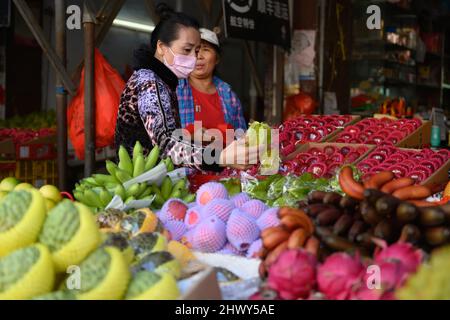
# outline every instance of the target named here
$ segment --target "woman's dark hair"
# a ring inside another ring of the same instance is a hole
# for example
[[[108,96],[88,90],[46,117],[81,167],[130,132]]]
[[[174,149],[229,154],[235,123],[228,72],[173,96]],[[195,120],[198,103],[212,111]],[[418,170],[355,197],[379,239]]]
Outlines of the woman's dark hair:
[[[168,45],[178,38],[179,29],[182,27],[191,27],[198,30],[200,26],[197,20],[183,13],[174,11],[171,7],[164,3],[159,3],[156,8],[157,13],[160,18],[160,22],[156,26],[151,37],[150,45],[141,45],[134,53],[134,69],[138,70],[139,69],[146,68],[149,64],[156,51],[158,40]]]

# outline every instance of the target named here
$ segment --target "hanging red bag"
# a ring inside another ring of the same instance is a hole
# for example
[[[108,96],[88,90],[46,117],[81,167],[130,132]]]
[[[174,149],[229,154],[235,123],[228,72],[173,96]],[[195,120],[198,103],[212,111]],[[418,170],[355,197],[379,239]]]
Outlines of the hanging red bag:
[[[120,75],[105,59],[97,48],[95,51],[95,74],[96,134],[96,148],[103,148],[114,144],[115,131],[120,97],[125,86],[125,82]],[[84,68],[82,69],[80,85],[76,95],[71,102],[67,114],[69,137],[74,147],[76,155],[78,158],[83,160],[85,155],[84,116]]]

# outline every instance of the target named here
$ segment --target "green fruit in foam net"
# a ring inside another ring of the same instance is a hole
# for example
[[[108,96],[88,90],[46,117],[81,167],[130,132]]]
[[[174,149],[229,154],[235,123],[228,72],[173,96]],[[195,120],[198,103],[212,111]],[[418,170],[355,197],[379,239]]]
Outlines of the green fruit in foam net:
[[[118,248],[122,253],[125,259],[128,264],[131,264],[134,258],[134,252],[130,245],[129,244],[128,239],[126,233],[108,233],[104,235],[104,240],[101,247],[105,247],[109,246]]]
[[[128,265],[119,249],[112,247],[107,247],[98,249],[92,253],[80,264],[81,288],[73,291],[78,300],[117,300],[123,298],[129,282],[130,276]],[[64,281],[62,290],[67,290],[67,281]]]
[[[67,301],[70,300],[76,300],[76,297],[72,292],[68,291],[56,291],[58,292],[54,292],[40,296],[34,298],[31,300],[48,300],[46,301],[53,300]]]
[[[40,231],[46,217],[46,207],[44,199],[38,190],[22,190],[20,191],[14,191],[8,194],[0,203],[0,258],[15,250],[28,246],[35,243]]]
[[[35,245],[17,250],[0,259],[0,300],[19,300],[30,299],[38,295],[42,295],[48,293],[53,289],[55,278],[54,268],[51,256],[49,250],[43,245],[37,244]]]
[[[140,271],[135,275],[131,281],[126,294],[126,300],[174,300],[178,298],[180,294],[175,278],[171,274],[167,273],[160,275],[147,271]]]
[[[57,272],[65,272],[69,266],[81,263],[91,252],[97,248],[100,243],[100,233],[96,224],[95,219],[92,213],[87,207],[80,203],[72,202],[69,200],[64,200],[49,212],[48,218],[45,222],[40,235],[39,241],[47,246],[51,251]]]

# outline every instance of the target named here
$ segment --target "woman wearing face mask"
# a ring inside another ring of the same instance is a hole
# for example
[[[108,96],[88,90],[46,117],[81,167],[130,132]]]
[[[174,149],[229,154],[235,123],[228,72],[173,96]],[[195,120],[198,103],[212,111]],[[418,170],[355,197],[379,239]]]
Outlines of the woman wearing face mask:
[[[190,75],[189,79],[181,79],[177,91],[181,122],[184,128],[194,125],[194,121],[201,121],[203,128],[208,129],[217,128],[225,124],[235,129],[240,129],[247,130],[247,125],[244,116],[240,100],[228,84],[219,78],[214,76],[215,69],[220,60],[220,44],[216,33],[211,30],[200,28],[201,41],[201,45],[195,70]]]
[[[115,138],[116,146],[124,145],[131,154],[136,141],[141,142],[145,152],[149,152],[155,145],[159,146],[162,157],[170,157],[175,164],[203,170],[220,171],[220,167],[227,166],[240,169],[244,169],[257,161],[259,151],[255,148],[248,148],[243,140],[235,141],[224,150],[216,153],[212,147],[204,147],[193,144],[173,133],[181,127],[176,90],[179,79],[187,78],[195,68],[200,42],[199,24],[192,18],[184,14],[173,12],[166,4],[159,4],[157,8],[161,19],[152,34],[150,50],[140,49],[135,53],[136,63],[135,71],[129,80],[122,95],[118,115]]]

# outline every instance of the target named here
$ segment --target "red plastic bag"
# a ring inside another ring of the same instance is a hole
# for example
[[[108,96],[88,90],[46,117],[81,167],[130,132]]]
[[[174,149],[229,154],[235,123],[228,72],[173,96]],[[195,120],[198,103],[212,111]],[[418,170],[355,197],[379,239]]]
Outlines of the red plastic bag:
[[[317,102],[309,95],[301,91],[298,95],[291,96],[286,99],[286,105],[284,113],[284,122],[289,120],[294,119],[302,115],[309,115],[313,114],[317,106]]]
[[[102,148],[114,144],[115,131],[120,97],[125,86],[125,82],[120,75],[105,59],[97,48],[95,51],[95,91],[96,113],[96,148]],[[74,147],[76,155],[79,159],[84,159],[85,144],[84,127],[84,67],[81,74],[81,82],[77,94],[72,100],[68,109],[67,115],[68,119],[68,135]]]

